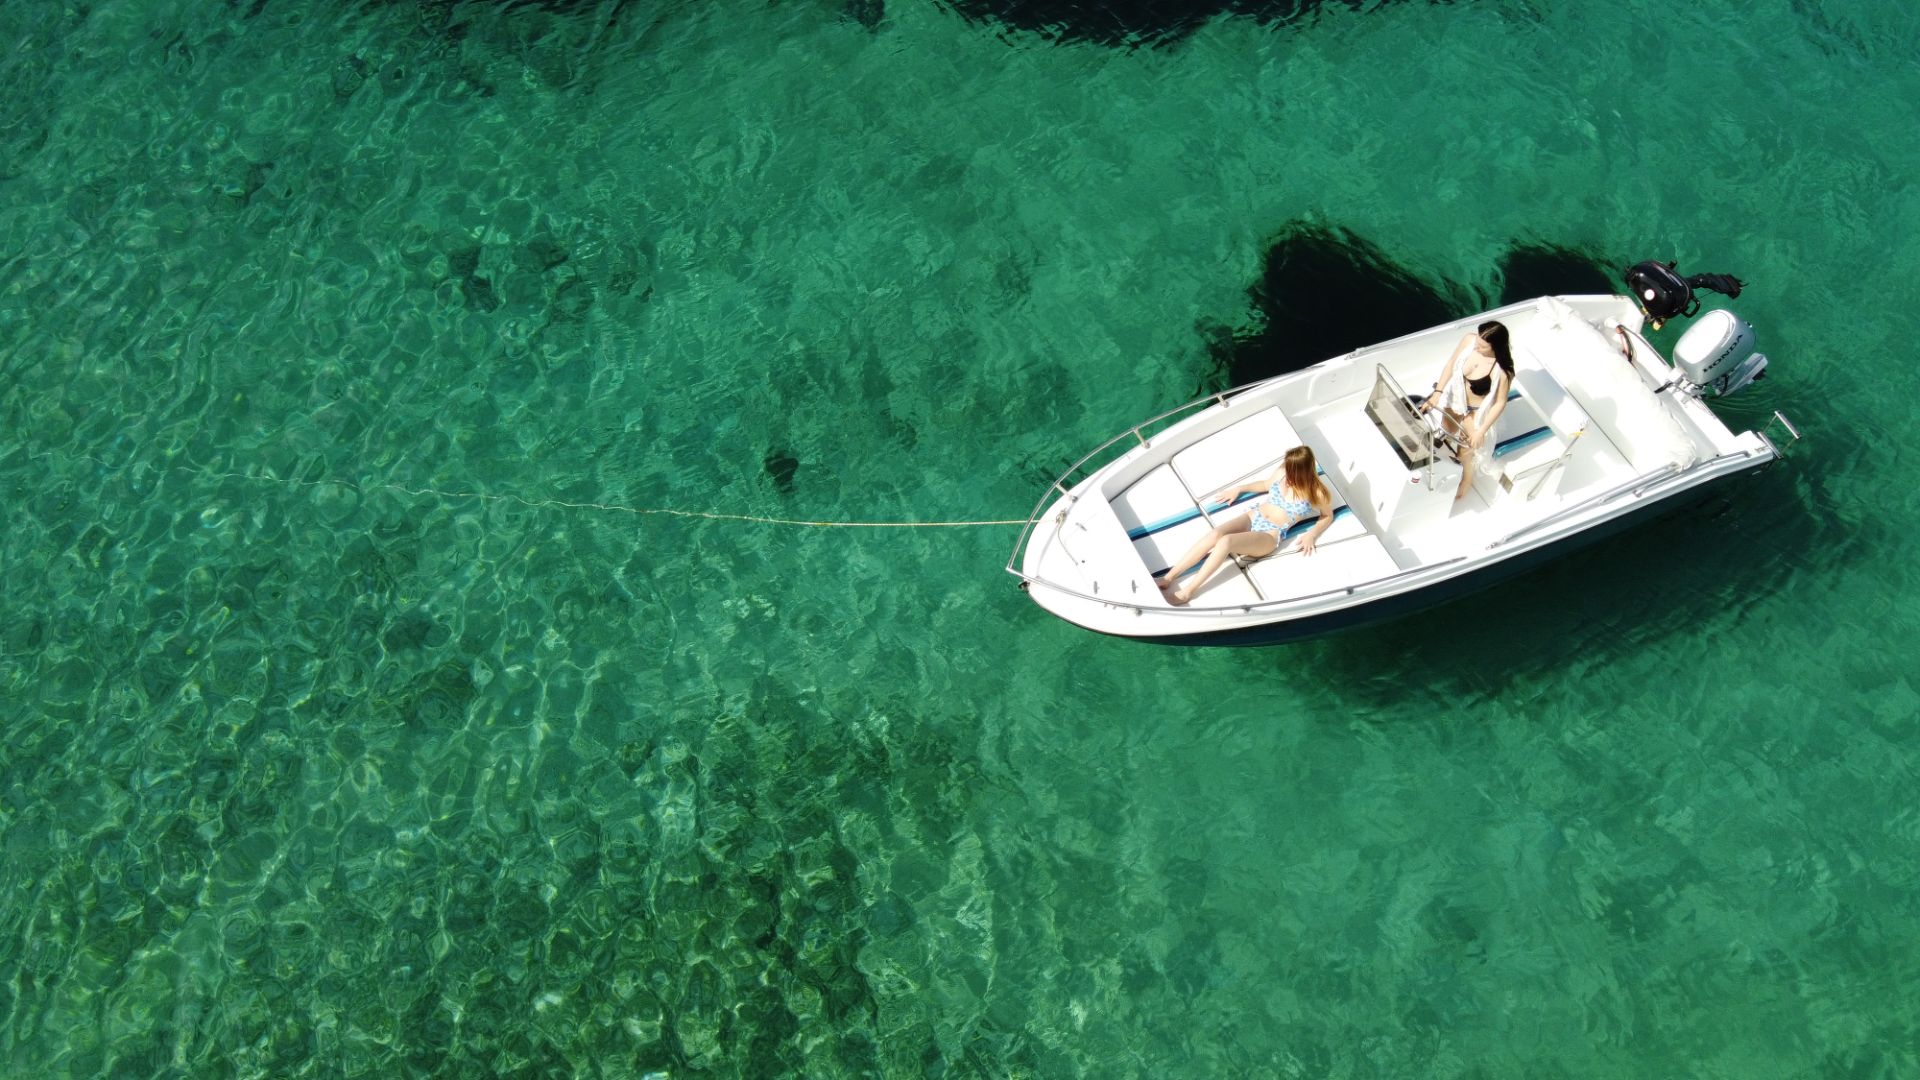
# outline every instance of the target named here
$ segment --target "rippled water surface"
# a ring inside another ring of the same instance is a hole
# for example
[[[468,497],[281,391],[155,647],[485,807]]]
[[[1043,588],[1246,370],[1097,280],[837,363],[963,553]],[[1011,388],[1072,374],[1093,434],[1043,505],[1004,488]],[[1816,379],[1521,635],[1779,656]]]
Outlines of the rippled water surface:
[[[1620,5],[1233,2],[1168,17],[1150,7],[810,0],[764,4],[16,0],[0,7],[0,577],[0,1064],[22,1076],[1911,1076],[1920,1068],[1920,814],[1914,812],[1920,461],[1911,449],[1920,176],[1920,17],[1891,2]],[[1132,422],[1329,338],[1383,337],[1414,296],[1461,314],[1528,285],[1542,262],[1599,272],[1650,256],[1743,276],[1773,377],[1720,409],[1739,428],[1786,410],[1808,435],[1787,462],[1694,511],[1422,618],[1275,650],[1173,651],[1092,636],[1041,615],[1002,572],[1014,528],[829,529],[652,513],[664,509],[824,522],[1017,519],[1066,462]],[[1384,291],[1302,300],[1344,258]]]

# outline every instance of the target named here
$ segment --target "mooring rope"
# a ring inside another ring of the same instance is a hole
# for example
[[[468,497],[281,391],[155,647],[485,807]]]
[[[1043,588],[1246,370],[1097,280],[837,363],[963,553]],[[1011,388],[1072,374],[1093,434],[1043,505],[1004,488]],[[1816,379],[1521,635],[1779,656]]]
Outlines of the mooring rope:
[[[167,471],[189,472],[218,479],[236,479],[307,487],[340,486],[364,493],[369,490],[387,490],[418,497],[429,496],[447,500],[468,499],[496,502],[513,502],[533,508],[557,508],[623,513],[638,516],[664,516],[798,527],[837,528],[927,528],[1012,526],[1028,524],[1026,519],[929,521],[836,521],[795,519],[667,508],[652,508],[593,502],[530,498],[510,493],[505,494],[474,491],[452,491],[430,487],[416,488],[394,483],[363,484],[337,479],[307,480],[274,476],[266,473],[216,472],[184,466],[171,465],[158,467]],[[104,468],[114,467],[90,455],[82,455]]]
[[[472,498],[491,501],[514,501],[530,507],[550,507],[618,512],[636,515],[655,515],[800,527],[841,528],[921,528],[1025,525],[1026,519],[942,521],[833,521],[792,519],[665,508],[646,508],[604,503],[546,499],[535,500],[512,494],[506,495],[478,492],[452,492],[431,488],[414,489],[395,484],[381,484],[381,488],[417,495],[429,495],[442,498]]]

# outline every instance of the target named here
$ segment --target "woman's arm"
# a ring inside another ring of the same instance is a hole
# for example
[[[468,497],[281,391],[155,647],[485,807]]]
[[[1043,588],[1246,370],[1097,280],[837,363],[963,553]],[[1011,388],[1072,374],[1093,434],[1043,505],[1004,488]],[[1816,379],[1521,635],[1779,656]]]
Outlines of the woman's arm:
[[[1244,492],[1265,490],[1284,473],[1284,465],[1281,465],[1267,482],[1263,483],[1259,481],[1246,481],[1232,487],[1222,489],[1214,495],[1214,499],[1224,501],[1230,504]]]
[[[1318,538],[1333,524],[1334,512],[1330,494],[1323,488],[1311,501],[1318,515],[1317,523],[1299,539],[1299,550],[1304,555],[1311,555],[1315,549]]]
[[[1433,389],[1422,402],[1419,410],[1424,411],[1431,406],[1434,398],[1448,382],[1459,359],[1471,346],[1477,335],[1469,334],[1463,337],[1450,354],[1439,377],[1436,381]]]

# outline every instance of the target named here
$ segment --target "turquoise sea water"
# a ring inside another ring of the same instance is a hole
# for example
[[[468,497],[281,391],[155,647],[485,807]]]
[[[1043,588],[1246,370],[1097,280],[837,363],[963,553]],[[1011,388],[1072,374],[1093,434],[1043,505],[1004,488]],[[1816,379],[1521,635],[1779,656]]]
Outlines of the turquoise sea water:
[[[1896,3],[1332,5],[1301,18],[1221,17],[1157,48],[1130,49],[973,20],[933,3],[512,4],[30,0],[0,5],[0,581],[0,1072],[30,1076],[633,1076],[1898,1077],[1920,1073],[1920,752],[1914,533],[1920,526],[1920,463],[1909,444],[1920,271],[1919,17]],[[1273,240],[1293,228],[1346,230],[1433,286],[1483,296],[1515,244],[1740,274],[1773,376],[1721,410],[1741,428],[1784,408],[1808,435],[1787,462],[1711,504],[1426,617],[1275,650],[1165,650],[1096,637],[1041,615],[1002,572],[1015,528],[819,529],[639,513],[660,508],[819,521],[1014,519],[1077,454],[1219,377],[1207,327],[1259,330],[1250,295]]]

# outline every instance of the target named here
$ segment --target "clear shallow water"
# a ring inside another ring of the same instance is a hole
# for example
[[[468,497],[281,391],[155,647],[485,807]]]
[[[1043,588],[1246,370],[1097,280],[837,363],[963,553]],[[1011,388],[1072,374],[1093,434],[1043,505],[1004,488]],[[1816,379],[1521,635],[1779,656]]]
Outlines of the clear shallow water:
[[[1458,1076],[1911,1074],[1920,954],[1913,786],[1915,461],[1905,445],[1916,287],[1915,16],[1886,5],[1535,8],[1396,4],[1275,25],[1223,18],[1160,50],[1134,52],[1001,30],[926,6],[727,9],[623,8],[617,18],[479,7],[142,3],[0,6],[0,473],[8,508],[0,653],[0,1054],[10,1071],[87,1075],[702,1074]],[[806,530],[635,514],[623,506],[862,521],[1018,517],[1065,460],[1216,377],[1206,327],[1246,327],[1267,244],[1298,222],[1352,231],[1431,283],[1486,295],[1501,254],[1525,242],[1739,273],[1776,374],[1724,413],[1748,425],[1783,407],[1810,433],[1791,460],[1711,507],[1421,619],[1275,651],[1167,652],[1094,637],[1041,617],[1003,575],[1013,529]]]

